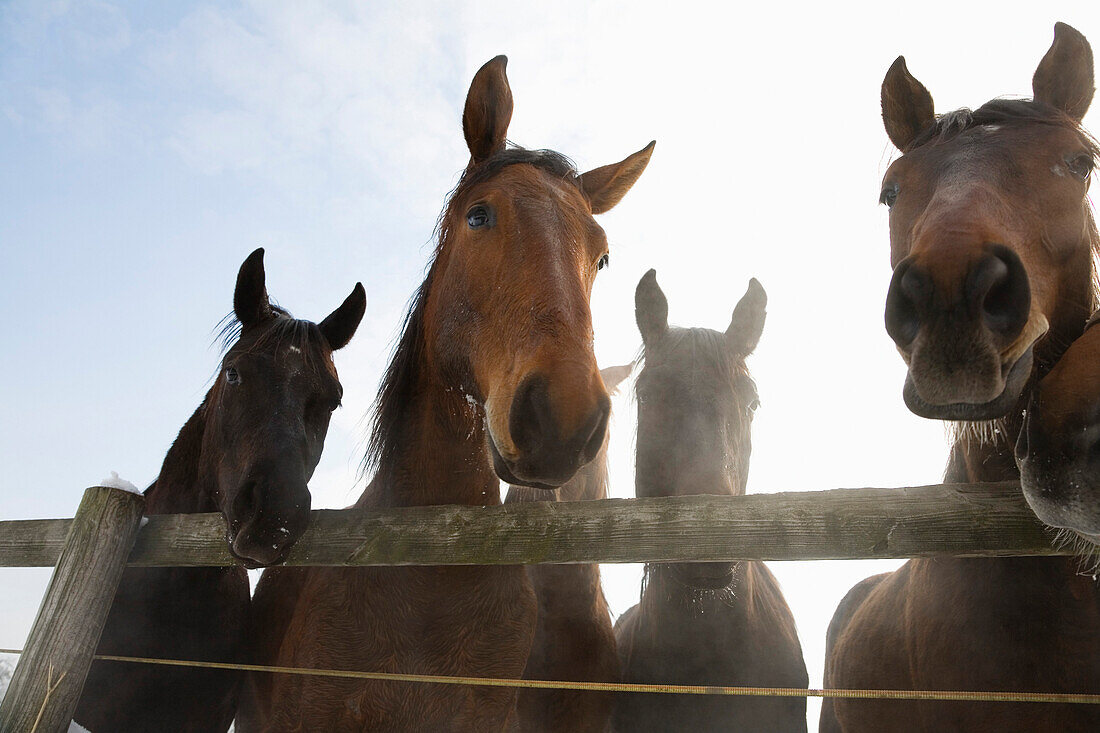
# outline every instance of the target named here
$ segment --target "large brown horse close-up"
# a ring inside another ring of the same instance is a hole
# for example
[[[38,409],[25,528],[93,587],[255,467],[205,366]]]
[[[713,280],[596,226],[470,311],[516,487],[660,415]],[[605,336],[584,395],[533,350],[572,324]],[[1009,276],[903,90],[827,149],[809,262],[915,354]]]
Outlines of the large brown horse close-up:
[[[752,279],[724,333],[703,328],[669,327],[667,300],[652,269],[640,280],[636,293],[636,318],[643,342],[644,366],[637,379],[638,429],[636,464],[636,496],[643,497],[718,494],[737,496],[745,494],[751,450],[751,422],[758,404],[757,390],[744,361],[757,346],[764,326],[766,295],[758,281]],[[616,634],[624,682],[727,686],[806,687],[808,679],[794,618],[773,575],[762,562],[647,564],[640,601],[617,619]],[[624,692],[617,697],[614,724],[616,731],[806,731],[806,698],[749,698]]]
[[[534,639],[523,675],[525,679],[589,682],[619,682],[620,672],[610,611],[602,588],[599,563],[531,565],[528,570],[538,603],[537,621]],[[612,693],[569,689],[553,690],[525,688],[518,692],[516,714],[519,729],[527,733],[602,733],[609,729],[613,702]],[[552,491],[516,486],[510,487],[504,503],[540,501],[590,501],[608,498],[608,433],[597,456],[564,485]],[[609,393],[613,395],[622,381],[630,375],[634,364],[601,368],[601,376]]]
[[[596,275],[608,260],[608,239],[593,217],[614,207],[645,170],[654,143],[620,162],[580,174],[558,153],[507,147],[506,136],[512,113],[512,96],[502,55],[486,63],[472,79],[461,121],[471,160],[439,220],[439,241],[425,280],[415,296],[377,399],[370,453],[376,475],[355,506],[365,512],[377,507],[446,504],[488,505],[500,503],[499,481],[548,490],[562,485],[597,454],[604,442],[610,402],[595,361],[589,300]],[[283,570],[265,572],[254,597],[258,660],[279,665],[505,678],[522,676],[535,630],[536,600],[527,571],[521,567],[482,566]],[[494,687],[436,686],[282,675],[253,675],[245,688],[237,730],[339,730],[501,731],[514,719],[515,690]]]
[[[902,57],[892,65],[882,85],[882,113],[888,135],[903,154],[885,174],[881,199],[890,209],[892,279],[886,305],[886,328],[909,367],[904,399],[912,411],[923,416],[958,421],[945,479],[952,483],[1017,479],[1013,447],[1030,392],[1083,329],[1096,304],[1094,257],[1100,244],[1086,193],[1098,148],[1079,125],[1094,93],[1092,52],[1083,35],[1059,22],[1052,45],[1034,72],[1032,100],[993,100],[976,109],[934,115],[932,96],[908,71]],[[941,558],[911,560],[898,571],[862,581],[843,600],[830,626],[825,673],[826,687],[1094,693],[1100,689],[1100,593],[1093,578],[1077,574],[1078,560],[1067,558]],[[1100,709],[1093,705],[839,700],[822,706],[822,731],[1094,731],[1100,729]]]
[[[1050,372],[1037,386],[1032,395],[1018,439],[1016,452],[1024,495],[1037,516],[1046,524],[1067,531],[1085,543],[1079,546],[1089,555],[1095,554],[1100,541],[1100,328],[1095,327],[1100,320],[1100,311],[1092,316],[1083,335],[1073,343]]]
[[[226,520],[230,551],[244,564],[255,566],[281,561],[302,533],[309,516],[310,496],[307,484],[320,458],[332,411],[339,406],[343,392],[331,355],[349,342],[363,317],[366,303],[363,286],[358,283],[342,305],[318,324],[296,319],[268,301],[262,250],[258,248],[240,266],[233,300],[235,321],[226,328],[230,343],[214,383],[169,450],[158,477],[146,491],[146,515],[221,512]],[[243,661],[248,628],[249,586],[243,566],[220,568],[132,568],[125,570],[98,647],[101,654],[233,663]],[[225,731],[235,715],[241,676],[239,672],[96,661],[90,669],[74,719],[93,731],[186,731],[209,733]]]

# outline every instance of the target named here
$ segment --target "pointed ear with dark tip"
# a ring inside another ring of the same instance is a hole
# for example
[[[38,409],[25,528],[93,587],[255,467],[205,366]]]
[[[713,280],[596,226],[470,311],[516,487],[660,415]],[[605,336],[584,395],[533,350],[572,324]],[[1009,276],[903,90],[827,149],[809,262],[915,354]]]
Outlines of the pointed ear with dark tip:
[[[361,283],[357,283],[352,292],[337,309],[318,324],[319,329],[328,342],[332,351],[336,351],[346,346],[353,336],[365,313],[366,301],[365,289]]]
[[[646,147],[618,163],[600,167],[582,174],[579,178],[582,189],[590,201],[593,214],[601,214],[613,208],[625,195],[638,179],[647,166],[655,146],[655,141],[651,141]]]
[[[264,249],[258,248],[250,254],[242,264],[238,273],[234,294],[233,306],[236,318],[245,328],[268,319],[272,314],[265,283],[265,273],[263,261]]]
[[[475,75],[468,93],[463,114],[463,131],[471,156],[471,163],[478,163],[505,148],[508,128],[513,110],[513,99],[506,75],[507,56],[500,55],[483,65]]]
[[[647,348],[654,343],[668,331],[668,302],[657,282],[655,269],[650,269],[640,280],[635,292],[635,312],[636,320],[644,344]]]
[[[634,367],[634,363],[609,367],[601,369],[600,373],[608,393],[612,395],[616,393],[620,385],[631,373]]]
[[[1047,104],[1063,111],[1077,122],[1081,121],[1089,107],[1095,93],[1094,78],[1093,54],[1089,43],[1081,33],[1069,25],[1060,22],[1055,25],[1054,41],[1035,71],[1032,82],[1034,99]]]
[[[908,72],[904,58],[900,55],[888,70],[881,87],[881,103],[883,120],[889,138],[898,149],[904,152],[922,130],[931,125],[935,120],[933,100],[927,89]]]
[[[726,331],[726,336],[732,353],[737,356],[746,356],[752,353],[758,344],[765,322],[767,298],[765,290],[756,279],[752,278],[744,295],[735,307],[730,324]]]

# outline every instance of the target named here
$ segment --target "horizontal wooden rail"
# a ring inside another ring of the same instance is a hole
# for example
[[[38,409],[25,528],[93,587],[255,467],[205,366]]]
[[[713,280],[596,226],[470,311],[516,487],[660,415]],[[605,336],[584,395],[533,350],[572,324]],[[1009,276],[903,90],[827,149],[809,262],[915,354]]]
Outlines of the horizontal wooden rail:
[[[1052,533],[1038,522],[1025,503],[1017,483],[949,484],[889,489],[873,488],[749,495],[742,497],[699,496],[556,503],[536,502],[487,507],[441,506],[377,510],[313,510],[310,526],[291,553],[286,565],[312,566],[527,564],[540,563],[854,559],[958,556],[1063,555],[1071,551],[1052,546]],[[141,530],[128,562],[130,566],[220,566],[234,563],[226,547],[224,522],[220,514],[152,516]],[[0,521],[0,567],[41,567],[55,564],[71,519]]]

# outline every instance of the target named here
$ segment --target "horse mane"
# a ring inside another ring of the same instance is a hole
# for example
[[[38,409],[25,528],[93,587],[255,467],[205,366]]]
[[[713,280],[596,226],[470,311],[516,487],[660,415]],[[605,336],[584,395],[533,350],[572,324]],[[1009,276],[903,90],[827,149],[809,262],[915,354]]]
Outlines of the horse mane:
[[[531,150],[513,145],[493,155],[476,165],[472,163],[463,173],[455,187],[448,195],[433,232],[436,245],[428,263],[425,279],[411,298],[389,364],[384,372],[374,404],[373,417],[366,451],[360,465],[360,476],[366,477],[373,473],[385,474],[394,464],[394,458],[402,443],[399,434],[402,416],[415,395],[417,383],[417,370],[424,361],[426,345],[424,341],[425,315],[428,297],[434,282],[439,255],[451,239],[454,223],[450,208],[453,202],[460,199],[473,187],[490,179],[510,165],[527,164],[580,188],[579,178],[576,167],[568,157],[551,150]]]

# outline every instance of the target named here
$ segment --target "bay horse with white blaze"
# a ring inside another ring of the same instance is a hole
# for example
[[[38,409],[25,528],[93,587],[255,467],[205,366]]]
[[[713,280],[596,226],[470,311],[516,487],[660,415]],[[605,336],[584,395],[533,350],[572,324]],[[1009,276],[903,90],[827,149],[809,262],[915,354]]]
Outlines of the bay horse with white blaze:
[[[886,305],[886,328],[909,367],[904,393],[906,403],[916,415],[958,421],[945,480],[953,483],[1017,479],[1013,447],[1031,389],[1081,332],[1096,303],[1093,259],[1100,243],[1086,194],[1098,147],[1079,125],[1094,93],[1092,51],[1082,34],[1059,22],[1052,45],[1033,74],[1033,100],[993,100],[978,108],[934,116],[931,94],[909,73],[900,57],[888,71],[882,87],[883,118],[889,137],[903,154],[885,174],[881,200],[890,208],[892,279]],[[1100,691],[1100,591],[1092,578],[1078,575],[1074,558],[943,558],[911,560],[899,570],[862,581],[844,598],[829,627],[825,687],[1076,693]],[[822,705],[821,731],[1100,731],[1100,706],[1084,705],[834,699]]]
[[[598,563],[574,564],[543,564],[527,567],[538,603],[537,621],[534,639],[523,675],[525,679],[594,682],[618,682],[621,676],[610,613],[602,588]],[[577,690],[535,689],[523,688],[517,694],[518,729],[524,733],[602,733],[609,729],[613,700],[612,693]],[[552,491],[519,486],[510,487],[504,503],[542,501],[587,501],[607,498],[608,473],[607,454],[609,436],[608,432],[599,453],[566,484]],[[601,376],[609,393],[613,395],[619,384],[632,372],[633,364],[601,369]]]
[[[1031,398],[1017,443],[1017,455],[1024,495],[1037,516],[1048,525],[1066,531],[1068,538],[1075,538],[1083,554],[1095,556],[1100,550],[1100,328],[1095,327],[1100,321],[1100,310],[1092,316],[1083,335],[1074,342],[1051,371],[1037,386]]]
[[[756,388],[744,361],[757,345],[764,326],[766,294],[755,278],[737,306],[725,333],[699,328],[670,328],[667,321],[668,304],[652,269],[641,280],[636,291],[636,318],[643,339],[644,367],[637,378],[638,426],[636,465],[636,495],[642,497],[711,494],[744,495],[751,451],[751,420],[758,403]],[[710,563],[648,563],[641,599],[616,622],[616,634],[624,682],[731,686],[806,687],[808,678],[793,616],[772,573],[760,562]],[[806,698],[764,698],[646,693],[618,694],[613,724],[616,731],[733,731],[806,732]]]
[[[602,447],[610,403],[595,361],[589,298],[596,274],[608,260],[607,237],[592,217],[616,205],[646,168],[654,143],[622,161],[578,175],[566,158],[554,152],[507,148],[506,135],[513,108],[503,55],[488,62],[474,75],[461,120],[471,159],[440,219],[438,244],[427,275],[415,297],[379,392],[369,453],[377,472],[355,507],[367,513],[377,507],[450,504],[499,505],[501,481],[548,490],[566,483]],[[256,591],[256,652],[261,662],[290,666],[419,674],[513,678],[522,676],[536,624],[536,601],[527,572],[520,566],[448,566],[280,569],[266,572]],[[508,688],[250,674],[237,725],[238,731],[502,731],[514,716],[516,693]]]
[[[229,549],[242,565],[218,568],[129,568],[124,572],[97,649],[97,654],[222,662],[241,662],[247,641],[249,586],[243,566],[256,567],[282,561],[307,526],[311,501],[307,485],[321,455],[331,414],[343,395],[331,354],[349,343],[365,311],[365,293],[359,283],[341,306],[319,324],[291,318],[287,312],[270,304],[266,290],[262,248],[247,257],[238,274],[233,302],[236,322],[226,327],[227,340],[240,333],[224,355],[218,377],[167,453],[157,479],[146,491],[146,514],[221,512],[226,520]],[[231,671],[95,661],[89,672],[74,719],[92,731],[225,733],[236,711],[241,674]]]

